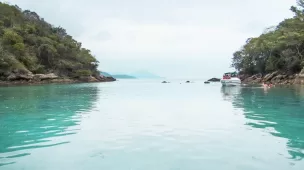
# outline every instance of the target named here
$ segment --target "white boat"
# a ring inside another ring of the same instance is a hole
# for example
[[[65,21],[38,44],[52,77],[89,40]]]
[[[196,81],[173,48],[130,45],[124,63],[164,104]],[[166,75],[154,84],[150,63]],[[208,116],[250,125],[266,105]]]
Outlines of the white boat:
[[[231,72],[233,73],[226,73],[224,74],[222,79],[221,80],[222,86],[237,86],[241,85],[241,81],[238,77],[236,72]]]

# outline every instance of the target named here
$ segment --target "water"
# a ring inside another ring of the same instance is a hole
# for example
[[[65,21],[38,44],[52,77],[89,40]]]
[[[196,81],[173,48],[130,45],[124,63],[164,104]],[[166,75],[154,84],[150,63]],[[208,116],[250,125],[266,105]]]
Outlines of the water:
[[[174,81],[169,84],[162,84],[158,81],[125,80],[112,83],[81,84],[73,85],[51,85],[20,87],[0,87],[0,169],[7,170],[19,169],[30,170],[42,170],[67,169],[80,170],[84,169],[129,170],[196,170],[208,169],[243,170],[268,170],[272,169],[281,170],[304,170],[304,88],[275,88],[267,90],[260,88],[247,87],[237,88],[222,88],[219,83],[205,85],[202,81],[186,84],[181,81]]]

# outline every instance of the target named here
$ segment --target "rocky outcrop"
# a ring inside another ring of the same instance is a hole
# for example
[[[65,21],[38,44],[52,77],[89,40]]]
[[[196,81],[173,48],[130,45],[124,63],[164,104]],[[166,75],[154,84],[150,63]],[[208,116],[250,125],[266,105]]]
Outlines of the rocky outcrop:
[[[209,82],[220,82],[221,79],[217,78],[212,78],[207,81]]]
[[[37,81],[42,80],[50,80],[60,78],[58,76],[53,73],[49,73],[51,74],[35,74],[33,78],[35,80],[39,80]]]
[[[304,68],[299,74],[295,75],[289,75],[282,73],[278,72],[278,71],[270,73],[264,76],[258,75],[253,75],[249,77],[242,79],[242,83],[249,84],[259,84],[263,83],[282,84],[303,84],[304,86]]]
[[[297,75],[295,77],[294,84],[300,84],[304,85],[304,67],[301,72]]]
[[[14,72],[10,74],[9,75],[7,78],[8,81],[24,80],[29,80],[33,79],[34,75],[30,72],[26,73],[21,73],[17,72],[17,73],[15,72],[14,74]]]
[[[68,78],[60,77],[57,75],[53,73],[45,74],[33,74],[32,72],[28,71],[13,71],[13,72],[1,75],[0,84],[1,85],[8,85],[29,84],[37,84],[58,83],[67,83],[88,82],[107,82],[116,81],[116,79],[112,77],[106,77],[102,76],[98,77],[90,76],[83,76],[76,79],[74,78]]]

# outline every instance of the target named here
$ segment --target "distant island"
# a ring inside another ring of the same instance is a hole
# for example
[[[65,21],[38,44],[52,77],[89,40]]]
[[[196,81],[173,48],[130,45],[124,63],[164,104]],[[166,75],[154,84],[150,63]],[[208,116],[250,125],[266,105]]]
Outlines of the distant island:
[[[128,75],[120,74],[113,74],[112,76],[116,79],[136,79],[136,77]]]
[[[81,43],[76,41],[73,37],[67,34],[65,29],[61,27],[56,27],[48,23],[36,13],[28,10],[23,10],[16,6],[9,5],[5,3],[0,3],[0,84],[39,83],[62,82],[91,82],[114,81],[116,80],[112,77],[99,76],[101,75],[97,69],[98,62],[88,49],[83,48]]]
[[[260,83],[287,84],[304,84],[304,31],[303,33],[304,25],[304,0],[298,0],[298,6],[293,6],[289,9],[294,13],[294,17],[286,19],[279,23],[277,26],[269,28],[262,34],[258,37],[249,37],[246,42],[240,49],[233,54],[232,65],[235,69],[239,71],[242,82],[250,84],[253,83]]]
[[[152,73],[148,71],[143,70],[139,70],[141,71],[137,71],[132,73],[125,74],[127,73],[112,73],[101,71],[100,73],[102,76],[111,77],[118,79],[158,79],[163,78],[159,76]]]

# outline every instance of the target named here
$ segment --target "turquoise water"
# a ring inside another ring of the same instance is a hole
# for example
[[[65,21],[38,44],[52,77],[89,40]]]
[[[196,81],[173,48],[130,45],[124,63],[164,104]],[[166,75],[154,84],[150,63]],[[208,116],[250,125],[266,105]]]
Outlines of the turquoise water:
[[[202,80],[187,84],[182,81],[173,81],[169,84],[162,84],[158,81],[125,80],[111,83],[29,86],[25,87],[0,87],[0,169],[11,170],[21,169],[28,170],[42,170],[67,169],[80,170],[84,169],[97,170],[200,170],[205,169],[224,170],[304,170],[304,88],[282,88],[278,87],[267,90],[251,87],[234,88],[230,87],[223,88],[218,84],[204,84]]]

